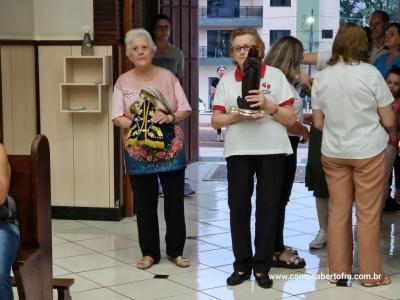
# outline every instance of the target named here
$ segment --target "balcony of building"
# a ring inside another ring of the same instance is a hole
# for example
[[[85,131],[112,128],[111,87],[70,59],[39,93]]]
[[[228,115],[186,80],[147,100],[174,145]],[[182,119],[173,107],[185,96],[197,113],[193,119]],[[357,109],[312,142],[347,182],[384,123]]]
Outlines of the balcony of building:
[[[212,27],[237,27],[241,26],[258,27],[263,27],[263,6],[251,6],[229,7],[214,7],[206,6],[199,8],[199,26],[203,28]]]
[[[200,65],[230,65],[232,62],[229,52],[221,47],[214,47],[200,46],[199,49],[199,61]]]

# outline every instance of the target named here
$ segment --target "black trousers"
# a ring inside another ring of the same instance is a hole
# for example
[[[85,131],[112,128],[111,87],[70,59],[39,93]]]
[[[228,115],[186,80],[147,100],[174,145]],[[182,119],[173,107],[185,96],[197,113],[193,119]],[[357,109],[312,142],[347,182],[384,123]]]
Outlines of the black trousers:
[[[164,195],[164,213],[167,231],[165,236],[166,246],[166,252],[169,257],[176,257],[182,255],[186,237],[186,231],[184,215],[184,170],[182,170],[144,175],[134,175],[130,176],[135,201],[139,239],[139,243],[143,256],[151,256],[157,263],[161,258],[160,249],[159,227],[157,210],[158,202],[158,176],[160,180]]]
[[[230,210],[230,221],[233,251],[235,257],[234,270],[243,272],[252,269],[257,273],[269,272],[271,266],[272,256],[274,252],[277,214],[278,209],[283,175],[283,169],[286,155],[282,154],[275,154],[271,155],[255,155],[233,156],[227,158],[228,196],[228,202]],[[256,219],[255,230],[255,252],[253,257],[251,242],[250,220],[252,208],[251,199],[254,187],[254,173],[257,177],[256,196],[256,210],[255,215]]]
[[[285,220],[285,209],[290,197],[295,177],[297,164],[297,149],[300,139],[299,137],[295,136],[289,136],[289,137],[293,151],[293,154],[285,157],[284,169],[283,182],[280,197],[277,224],[276,231],[275,252],[282,252],[284,249],[283,233]]]

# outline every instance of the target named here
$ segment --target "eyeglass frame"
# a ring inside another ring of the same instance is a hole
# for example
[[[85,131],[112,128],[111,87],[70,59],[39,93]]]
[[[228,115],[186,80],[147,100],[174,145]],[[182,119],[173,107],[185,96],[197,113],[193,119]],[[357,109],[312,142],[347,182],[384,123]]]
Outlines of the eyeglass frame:
[[[239,46],[231,47],[231,52],[240,53],[240,52],[242,49],[246,51],[247,52],[249,52],[250,49],[254,47],[257,48],[257,45],[246,45],[242,46]],[[249,49],[246,49],[247,48]]]

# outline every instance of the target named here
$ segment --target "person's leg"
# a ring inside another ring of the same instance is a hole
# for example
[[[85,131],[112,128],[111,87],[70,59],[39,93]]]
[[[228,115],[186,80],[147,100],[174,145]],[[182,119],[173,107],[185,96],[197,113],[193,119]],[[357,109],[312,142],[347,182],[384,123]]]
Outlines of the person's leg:
[[[178,170],[169,172],[159,173],[160,180],[164,191],[164,213],[167,231],[165,236],[167,256],[174,258],[182,255],[185,243],[186,235],[186,230],[184,214],[184,196],[183,192],[184,178],[184,170]]]
[[[320,228],[326,233],[327,232],[328,224],[329,209],[328,202],[329,204],[329,199],[316,197],[316,204],[318,219]]]
[[[130,178],[135,201],[137,216],[137,223],[139,238],[139,243],[143,256],[149,256],[153,258],[155,262],[159,261],[161,256],[160,251],[159,230],[157,209],[158,201],[158,179],[157,174],[150,174],[146,175],[131,175]]]
[[[293,184],[295,176],[297,163],[297,148],[299,141],[299,137],[291,136],[289,137],[293,150],[293,154],[285,157],[284,170],[282,188],[280,196],[279,209],[278,211],[277,226],[275,244],[275,252],[281,252],[285,250],[283,238],[283,234],[285,219],[285,209],[290,197]]]
[[[392,145],[388,144],[385,151],[385,170],[384,193],[382,201],[382,205],[384,205],[386,199],[390,197],[391,186],[392,176],[392,172],[397,154],[397,149]]]
[[[254,171],[251,165],[249,156],[231,156],[226,159],[227,163],[228,195],[228,202],[230,210],[230,220],[232,243],[232,247],[235,258],[234,267],[235,272],[246,272],[252,269],[253,257],[250,226],[251,210],[251,198],[254,186]]]
[[[285,157],[285,162],[283,180],[282,189],[279,206],[275,245],[275,251],[273,263],[272,267],[297,268],[301,268],[305,266],[305,260],[299,257],[297,252],[292,249],[285,247],[283,234],[285,221],[285,216],[286,206],[290,197],[296,173],[297,161],[297,149],[300,138],[296,136],[289,136],[291,144],[293,150],[293,154]]]
[[[339,159],[322,156],[322,162],[325,173],[329,191],[329,208],[328,231],[328,259],[329,273],[338,275],[341,274],[351,275],[352,270],[353,248],[352,223],[352,207],[354,196],[353,167],[349,164],[348,160],[343,159]]]
[[[223,129],[219,128],[217,130],[217,141],[223,142],[224,140],[222,134],[222,130]]]
[[[320,229],[315,238],[311,241],[309,245],[310,249],[319,249],[324,248],[327,242],[327,235],[328,221],[329,211],[328,206],[329,200],[328,198],[324,198],[316,197],[315,200],[316,201],[317,215],[319,223]]]
[[[395,186],[396,191],[395,194],[395,199],[397,203],[400,203],[400,156],[398,155],[397,154],[395,160],[394,164],[394,168]]]
[[[0,298],[6,300],[13,300],[13,293],[11,284],[10,273],[11,268],[17,256],[19,247],[19,231],[18,227],[14,224],[6,223],[0,223]]]
[[[274,155],[262,155],[253,157],[253,164],[255,165],[257,178],[256,195],[256,211],[255,215],[256,219],[255,230],[255,251],[253,269],[255,274],[268,273],[271,267],[272,259],[275,247],[276,226],[280,197],[282,189],[283,178],[286,155],[280,154]]]
[[[378,279],[362,280],[361,283],[367,283],[367,284],[379,282],[384,279],[380,255],[380,247],[379,242],[380,238],[381,206],[381,200],[384,192],[385,170],[385,151],[376,156],[368,159],[354,160],[355,199],[356,203],[358,253],[359,259],[359,274],[368,274],[372,276],[375,274],[382,276]]]

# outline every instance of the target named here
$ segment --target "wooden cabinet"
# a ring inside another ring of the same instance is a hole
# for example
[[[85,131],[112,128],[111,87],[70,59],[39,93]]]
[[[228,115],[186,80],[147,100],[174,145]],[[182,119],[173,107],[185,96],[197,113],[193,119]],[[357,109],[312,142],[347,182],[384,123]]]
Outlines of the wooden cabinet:
[[[112,94],[112,69],[109,64],[113,54],[111,46],[94,46],[95,56],[87,57],[79,57],[80,51],[80,46],[40,46],[38,50],[39,66],[41,132],[49,138],[51,153],[51,178],[52,206],[64,208],[104,208],[115,209],[121,204],[114,194],[114,130],[110,115]],[[78,112],[70,113],[70,109],[79,106],[83,106],[87,109]],[[62,99],[60,108],[60,98]]]
[[[63,67],[64,71],[64,82],[60,84],[60,111],[63,112],[86,113],[101,113],[105,106],[104,101],[107,95],[108,87],[111,81],[111,67],[111,56],[72,56],[70,57],[64,57],[64,63]]]

